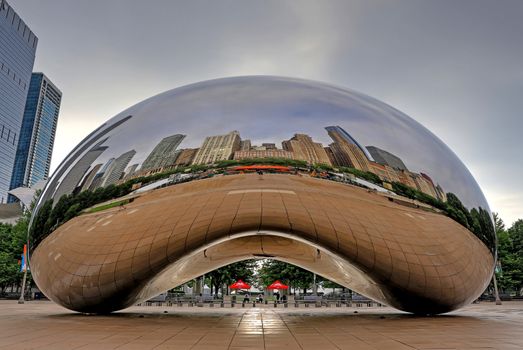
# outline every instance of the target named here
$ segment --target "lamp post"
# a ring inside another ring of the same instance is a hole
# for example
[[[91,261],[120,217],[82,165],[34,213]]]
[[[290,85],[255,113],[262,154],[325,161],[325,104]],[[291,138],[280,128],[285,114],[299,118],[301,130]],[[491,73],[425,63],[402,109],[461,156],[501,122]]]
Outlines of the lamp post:
[[[498,259],[493,275],[493,280],[495,299],[495,304],[498,305],[502,305],[501,298],[500,300],[499,293],[497,283],[496,274],[497,270],[502,271],[501,269],[501,265]]]

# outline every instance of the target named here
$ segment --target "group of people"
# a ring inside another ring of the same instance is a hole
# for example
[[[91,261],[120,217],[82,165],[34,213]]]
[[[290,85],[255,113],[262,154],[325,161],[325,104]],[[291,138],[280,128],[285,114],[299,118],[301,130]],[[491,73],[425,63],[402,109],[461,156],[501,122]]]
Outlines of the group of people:
[[[255,299],[256,302],[261,303],[264,301],[264,295],[262,294],[258,294]],[[244,302],[250,302],[250,299],[251,297],[249,293],[246,293],[244,296]],[[277,302],[281,301],[280,300],[280,293],[275,291],[274,296],[275,297]],[[282,301],[285,302],[287,301],[287,295],[283,295],[281,298]]]

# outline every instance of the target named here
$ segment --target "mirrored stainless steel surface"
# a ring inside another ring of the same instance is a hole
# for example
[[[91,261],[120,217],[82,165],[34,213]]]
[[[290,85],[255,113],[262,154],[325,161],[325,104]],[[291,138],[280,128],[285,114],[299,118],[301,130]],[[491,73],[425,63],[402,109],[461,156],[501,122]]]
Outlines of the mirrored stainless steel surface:
[[[372,297],[411,312],[433,313],[449,311],[471,301],[482,292],[492,275],[496,239],[487,202],[467,168],[445,144],[424,127],[398,110],[361,93],[321,83],[288,78],[258,76],[210,80],[174,89],[140,102],[107,121],[79,144],[54,172],[39,200],[30,229],[31,266],[36,283],[52,299],[71,309],[89,312],[112,311],[135,303],[226,263],[251,257],[256,251],[237,247],[241,235],[266,237],[267,249],[277,251],[279,243],[269,237],[283,237],[290,243],[324,252],[324,261],[302,260],[297,255],[277,253],[272,257],[298,264]],[[202,250],[225,244],[233,248],[229,256],[212,261],[203,256]],[[199,263],[186,266],[182,263],[190,257]]]

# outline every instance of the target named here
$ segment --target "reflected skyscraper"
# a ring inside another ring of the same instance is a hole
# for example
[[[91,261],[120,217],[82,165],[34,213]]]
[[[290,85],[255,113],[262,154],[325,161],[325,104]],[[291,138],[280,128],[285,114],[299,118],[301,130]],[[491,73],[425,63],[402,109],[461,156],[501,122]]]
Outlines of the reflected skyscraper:
[[[294,159],[306,161],[309,164],[322,164],[331,165],[330,160],[326,152],[321,143],[314,142],[310,136],[305,134],[296,134],[289,140],[283,141],[282,144],[284,150],[294,153]]]
[[[98,163],[91,169],[85,177],[82,183],[81,191],[88,190],[92,183],[95,177],[102,166],[103,165],[102,163]]]
[[[185,166],[190,165],[193,161],[199,149],[197,148],[190,148],[188,149],[182,149],[180,153],[175,162],[176,167],[177,166],[182,165],[180,166]]]
[[[127,166],[136,153],[135,149],[124,153],[114,160],[111,165],[107,170],[102,186],[108,186],[117,182],[124,175],[124,171]]]
[[[385,165],[387,165],[394,168],[403,170],[407,170],[407,167],[401,159],[395,155],[387,151],[374,146],[367,146],[366,148],[373,158],[375,162]]]
[[[146,170],[164,167],[174,164],[180,152],[176,150],[186,135],[179,134],[175,134],[164,138],[158,143],[143,163],[141,169]]]
[[[7,192],[10,188],[13,171],[23,117],[35,56],[38,39],[8,3],[4,0],[0,0],[0,203],[5,203],[7,199]]]
[[[234,159],[237,160],[248,159],[269,158],[290,159],[294,159],[294,153],[292,152],[280,149],[267,149],[263,150],[255,150],[245,151],[241,150],[234,153]]]
[[[251,148],[251,140],[245,139],[247,140],[242,140],[240,143],[240,150],[243,151],[249,151]]]
[[[333,155],[336,161],[336,165],[351,167],[365,171],[371,171],[369,161],[372,159],[352,136],[339,126],[329,126],[325,128],[334,142],[329,145],[333,153]]]
[[[29,187],[35,184],[35,183],[48,177],[51,160],[58,117],[62,95],[60,91],[43,73],[33,73],[31,79],[17,151],[11,184],[11,188],[21,187],[19,186]]]
[[[111,166],[112,164],[115,160],[115,158],[110,158],[98,171],[93,178],[88,188],[90,190],[94,190],[102,185],[103,182],[105,178],[105,175],[108,170]]]
[[[128,178],[134,175],[136,171],[139,166],[139,163],[137,163],[130,165],[125,171],[125,173],[124,178]]]
[[[232,159],[234,152],[240,149],[241,138],[238,131],[233,131],[224,135],[210,136],[206,137],[202,145],[196,154],[194,159],[193,164],[211,164],[218,161]]]
[[[379,176],[382,180],[390,182],[400,182],[400,179],[396,170],[393,168],[389,166],[374,162],[370,162],[369,164],[370,166],[369,171]]]
[[[108,138],[101,139],[119,126],[131,119],[131,114],[118,120],[112,124],[108,125],[105,123],[96,129],[87,136],[84,143],[74,148],[65,160],[61,163],[47,186],[45,192],[39,200],[47,201],[55,192],[55,190],[59,184],[59,180],[69,169],[74,162],[90,147],[96,144],[93,148],[97,147],[104,143]]]
[[[108,149],[108,146],[103,146],[95,145],[92,149],[87,152],[84,156],[80,158],[77,162],[70,170],[67,174],[60,182],[54,196],[57,200],[64,195],[68,195],[73,193],[73,192],[80,183],[90,166],[100,155]]]

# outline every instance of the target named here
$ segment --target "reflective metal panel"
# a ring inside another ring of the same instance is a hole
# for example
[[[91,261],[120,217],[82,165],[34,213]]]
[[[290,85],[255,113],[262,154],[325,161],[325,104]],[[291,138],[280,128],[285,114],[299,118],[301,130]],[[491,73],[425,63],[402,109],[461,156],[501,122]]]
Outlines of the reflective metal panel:
[[[220,266],[219,262],[181,268],[183,260],[238,234],[281,235],[324,251],[331,258],[328,264],[300,263],[298,256],[272,256],[314,270],[350,287],[402,309],[414,312],[446,312],[469,302],[481,293],[491,277],[495,253],[495,235],[487,203],[473,177],[451,150],[428,130],[404,114],[381,102],[353,91],[315,82],[279,77],[240,77],[207,81],[171,90],[136,104],[105,123],[79,144],[57,169],[41,196],[33,218],[30,234],[31,265],[36,282],[49,297],[72,310],[103,312],[121,308],[148,297],[152,293],[171,288],[204,271]],[[244,250],[228,257],[227,261],[249,257],[255,253]]]

